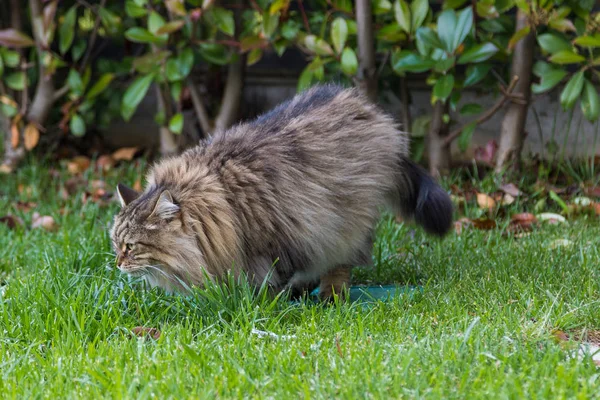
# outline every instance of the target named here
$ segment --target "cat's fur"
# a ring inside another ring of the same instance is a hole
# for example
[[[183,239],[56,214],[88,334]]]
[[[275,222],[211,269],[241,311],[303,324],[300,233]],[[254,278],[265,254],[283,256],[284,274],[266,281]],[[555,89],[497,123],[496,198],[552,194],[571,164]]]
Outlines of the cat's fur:
[[[413,218],[430,233],[442,236],[451,226],[452,205],[448,195],[419,167],[408,159],[408,136],[397,129],[394,121],[355,89],[344,89],[332,84],[312,88],[251,122],[237,125],[176,157],[164,159],[151,169],[146,190],[139,194],[120,184],[118,190],[123,207],[115,219],[111,234],[122,271],[136,275],[144,275],[149,282],[169,290],[176,290],[187,285],[201,285],[206,277],[220,278],[229,270],[245,272],[257,286],[270,273],[269,283],[275,290],[303,285],[320,278],[322,295],[327,296],[348,284],[351,266],[370,264],[374,228],[383,207]]]

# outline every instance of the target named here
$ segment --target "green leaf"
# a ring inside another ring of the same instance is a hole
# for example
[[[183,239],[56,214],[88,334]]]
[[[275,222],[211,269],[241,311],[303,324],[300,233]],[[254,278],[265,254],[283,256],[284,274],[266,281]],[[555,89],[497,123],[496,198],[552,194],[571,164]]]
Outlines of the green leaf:
[[[297,91],[300,92],[310,87],[313,81],[313,73],[307,66],[303,71],[300,76],[298,82]]]
[[[156,31],[156,34],[159,35],[169,34],[177,31],[181,29],[185,24],[185,20],[181,19],[176,20],[170,21],[166,23]]]
[[[600,34],[597,34],[593,36],[583,36],[579,37],[574,40],[574,43],[580,46],[587,47],[600,47]]]
[[[62,23],[59,27],[59,49],[60,53],[64,55],[71,45],[73,41],[75,34],[75,27],[77,6],[73,5],[67,12]]]
[[[147,13],[147,11],[145,7],[137,5],[136,2],[135,2],[131,0],[127,0],[125,4],[125,10],[127,15],[133,18],[137,18],[145,16]]]
[[[570,109],[575,103],[579,97],[584,85],[584,75],[583,71],[579,71],[571,77],[571,78],[564,87],[560,97],[560,101],[563,109]]]
[[[537,37],[538,45],[546,52],[552,54],[562,51],[570,51],[572,48],[571,44],[560,36],[556,34],[550,33],[545,33]]]
[[[258,48],[255,49],[251,50],[248,54],[246,64],[249,66],[253,65],[262,59],[263,53],[262,49]]]
[[[345,45],[348,35],[348,29],[346,21],[342,17],[338,17],[332,22],[331,29],[331,40],[333,45],[335,49],[338,54],[342,51]]]
[[[75,95],[80,96],[83,94],[84,88],[83,82],[80,74],[74,69],[70,69],[67,79],[67,83],[69,87],[71,90]]]
[[[71,133],[76,136],[80,137],[84,135],[86,131],[86,126],[84,121],[82,117],[78,114],[74,114],[71,119],[70,121],[70,125],[69,125]]]
[[[454,76],[450,74],[444,75],[438,78],[434,86],[433,91],[433,97],[432,102],[439,100],[445,101],[449,97],[452,92],[454,85]]]
[[[5,29],[0,31],[0,45],[8,47],[19,48],[30,47],[36,45],[32,38],[25,34],[15,29]]]
[[[358,68],[358,60],[356,55],[353,49],[347,47],[343,51],[341,57],[341,69],[343,73],[349,76],[354,76]]]
[[[7,75],[5,78],[5,81],[8,87],[14,90],[24,90],[26,86],[26,76],[25,72],[21,71],[17,71]]]
[[[151,52],[139,57],[133,59],[132,65],[135,70],[143,74],[147,74],[153,72],[162,66],[164,60],[168,58],[171,54],[171,52],[166,50],[155,52]]]
[[[443,9],[456,9],[461,7],[467,0],[447,0],[443,1]]]
[[[453,38],[453,44],[452,51],[454,52],[463,42],[471,30],[473,25],[473,12],[470,6],[457,13],[458,17],[456,27]]]
[[[411,29],[413,33],[422,25],[426,17],[429,10],[429,2],[424,0],[414,0],[411,4]]]
[[[171,94],[172,97],[175,102],[179,102],[181,98],[182,86],[182,82],[175,82],[169,85],[169,86]]]
[[[226,65],[230,59],[230,55],[225,46],[219,44],[211,43],[202,43],[199,47],[199,51],[201,56],[207,61],[214,64],[221,65]]]
[[[322,39],[317,37],[314,35],[307,35],[304,39],[304,43],[307,48],[318,55],[333,55],[333,51],[330,45]]]
[[[263,33],[266,38],[271,38],[275,32],[278,26],[279,22],[279,12],[273,15],[265,12],[263,15],[263,24],[262,29]]]
[[[513,34],[509,41],[508,46],[508,51],[512,51],[518,42],[529,34],[531,30],[531,26],[525,26],[525,27],[519,30]]]
[[[271,5],[269,9],[269,14],[274,15],[281,11],[283,9],[289,7],[290,1],[291,0],[275,0]]]
[[[91,88],[86,95],[86,97],[88,100],[96,97],[104,91],[112,81],[114,78],[114,73],[106,73],[101,76]]]
[[[600,114],[600,101],[597,88],[588,80],[586,78],[583,91],[583,95],[581,99],[581,108],[584,115],[588,120],[593,122],[597,120]]]
[[[549,60],[556,64],[570,64],[579,63],[585,61],[585,57],[584,57],[569,50],[562,50],[552,55]]]
[[[447,9],[439,15],[437,24],[438,32],[438,36],[443,45],[444,49],[449,52],[453,52],[457,48],[453,47],[455,31],[456,31],[457,17],[455,11],[451,9]]]
[[[165,20],[160,14],[155,11],[152,11],[149,16],[148,19],[147,25],[148,27],[148,31],[154,35],[157,35],[158,30],[165,25]]]
[[[479,63],[488,59],[498,52],[499,49],[493,43],[489,42],[476,45],[468,49],[462,54],[458,60],[458,64]]]
[[[394,43],[404,41],[407,37],[400,27],[396,22],[392,23],[384,26],[378,30],[376,36],[378,40],[390,42]]]
[[[183,129],[184,121],[183,114],[179,113],[177,113],[170,119],[168,129],[175,134],[181,134],[181,133]]]
[[[71,51],[72,57],[74,61],[79,61],[80,59],[83,55],[87,47],[87,43],[85,40],[79,39],[75,41],[75,42],[71,49]]]
[[[20,59],[20,55],[17,51],[6,49],[8,48],[0,48],[0,51],[2,55],[2,57],[6,66],[11,68],[15,68],[19,65]]]
[[[392,3],[388,0],[375,0],[373,1],[372,2],[373,14],[376,15],[380,15],[388,13],[392,8]]]
[[[173,82],[178,81],[184,79],[184,77],[180,72],[178,64],[176,60],[172,58],[171,58],[167,60],[165,67],[165,75],[167,79],[169,82]]]
[[[434,31],[428,27],[422,27],[417,30],[416,35],[416,39],[417,47],[422,55],[428,55],[432,49],[443,49],[444,45],[440,41],[438,37]]]
[[[396,52],[394,52],[391,59],[392,67],[396,73],[402,74],[405,72],[409,72],[418,73],[428,71],[435,65],[435,61],[425,58],[420,55],[407,50]]]
[[[469,65],[466,70],[465,77],[464,85],[465,87],[474,85],[478,83],[486,77],[492,67],[491,64],[476,64],[474,65]]]
[[[286,39],[291,41],[292,40],[296,39],[297,35],[300,30],[301,26],[297,21],[290,19],[283,24],[280,31],[282,36]]]
[[[438,59],[433,68],[435,72],[445,73],[454,66],[456,61],[456,57],[453,56],[453,57],[448,58],[439,60]]]
[[[458,146],[461,151],[464,152],[468,149],[469,145],[471,142],[474,131],[477,125],[476,122],[472,122],[468,124],[467,124],[461,132],[460,136],[458,138]]]
[[[121,106],[121,114],[126,121],[130,121],[129,120],[146,94],[154,79],[154,75],[146,75],[137,78],[127,89],[124,94]]]
[[[142,43],[155,43],[160,42],[160,39],[147,30],[143,28],[139,27],[132,27],[125,32],[125,37],[129,40],[133,42]]]
[[[483,111],[483,107],[479,104],[475,103],[468,103],[470,104],[465,104],[459,111],[461,115],[473,115],[481,113]]]
[[[233,11],[229,10],[219,7],[212,7],[209,12],[210,18],[217,28],[221,31],[230,36],[233,36],[235,33],[235,23],[233,13]]]
[[[194,63],[194,54],[191,48],[187,47],[182,50],[177,57],[177,63],[182,76],[187,77],[190,73],[193,67]]]
[[[411,14],[409,6],[405,0],[396,0],[394,4],[394,15],[397,22],[404,32],[409,33],[411,32]]]
[[[541,79],[540,84],[533,84],[532,89],[533,93],[539,94],[550,90],[563,80],[563,78],[567,75],[567,71],[560,69],[552,69],[545,72],[540,75]]]

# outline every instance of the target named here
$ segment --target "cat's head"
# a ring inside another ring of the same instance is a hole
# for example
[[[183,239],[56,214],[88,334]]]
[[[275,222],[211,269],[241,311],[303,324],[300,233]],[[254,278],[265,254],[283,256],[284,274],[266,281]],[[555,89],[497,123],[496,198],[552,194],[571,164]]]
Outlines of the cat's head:
[[[135,276],[142,276],[153,286],[159,286],[170,291],[182,289],[181,283],[199,280],[197,269],[202,262],[202,255],[196,243],[195,238],[184,225],[184,211],[182,206],[173,196],[171,191],[157,187],[151,187],[142,194],[119,183],[117,191],[122,208],[115,218],[111,233],[111,240],[117,256],[117,265],[120,271]]]

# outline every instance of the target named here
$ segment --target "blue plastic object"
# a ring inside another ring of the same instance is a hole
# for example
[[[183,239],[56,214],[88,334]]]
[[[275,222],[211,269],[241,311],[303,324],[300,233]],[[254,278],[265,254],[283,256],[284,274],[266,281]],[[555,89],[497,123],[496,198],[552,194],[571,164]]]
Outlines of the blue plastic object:
[[[400,294],[407,294],[411,296],[417,291],[422,292],[422,286],[408,286],[386,285],[378,285],[374,286],[352,286],[350,289],[350,302],[366,302],[387,301]],[[311,299],[318,299],[319,288],[316,288],[310,295]]]

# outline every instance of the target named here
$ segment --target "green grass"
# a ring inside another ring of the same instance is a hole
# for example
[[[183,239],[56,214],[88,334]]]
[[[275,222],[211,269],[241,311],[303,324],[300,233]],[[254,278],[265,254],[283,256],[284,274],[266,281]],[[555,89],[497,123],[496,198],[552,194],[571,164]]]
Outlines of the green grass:
[[[214,286],[186,298],[145,289],[114,271],[107,228],[118,205],[102,207],[92,202],[83,203],[81,195],[61,200],[57,178],[50,178],[46,167],[26,165],[13,176],[0,176],[0,210],[21,216],[29,227],[32,213],[16,210],[15,203],[28,197],[18,192],[19,184],[30,189],[39,213],[55,217],[59,230],[52,232],[20,228],[12,231],[0,223],[0,272],[3,286],[0,301],[0,393],[3,398],[366,398],[598,398],[600,391],[599,371],[589,357],[582,360],[569,357],[570,348],[554,342],[551,329],[600,328],[600,225],[596,219],[582,217],[560,226],[544,226],[521,239],[503,235],[503,228],[488,232],[472,230],[440,241],[423,235],[420,230],[394,223],[389,217],[380,224],[373,269],[358,268],[354,272],[355,283],[423,284],[423,291],[364,306],[355,303],[326,306],[270,299],[262,293],[253,297],[243,283],[230,288]],[[142,166],[112,171],[105,179],[111,188],[119,178],[131,184],[141,172]],[[157,341],[132,337],[129,332],[135,326],[155,327],[163,333]],[[252,334],[252,328],[295,337],[277,340]],[[569,247],[550,248],[553,241],[567,238],[574,243]],[[513,212],[525,206],[516,204]]]

